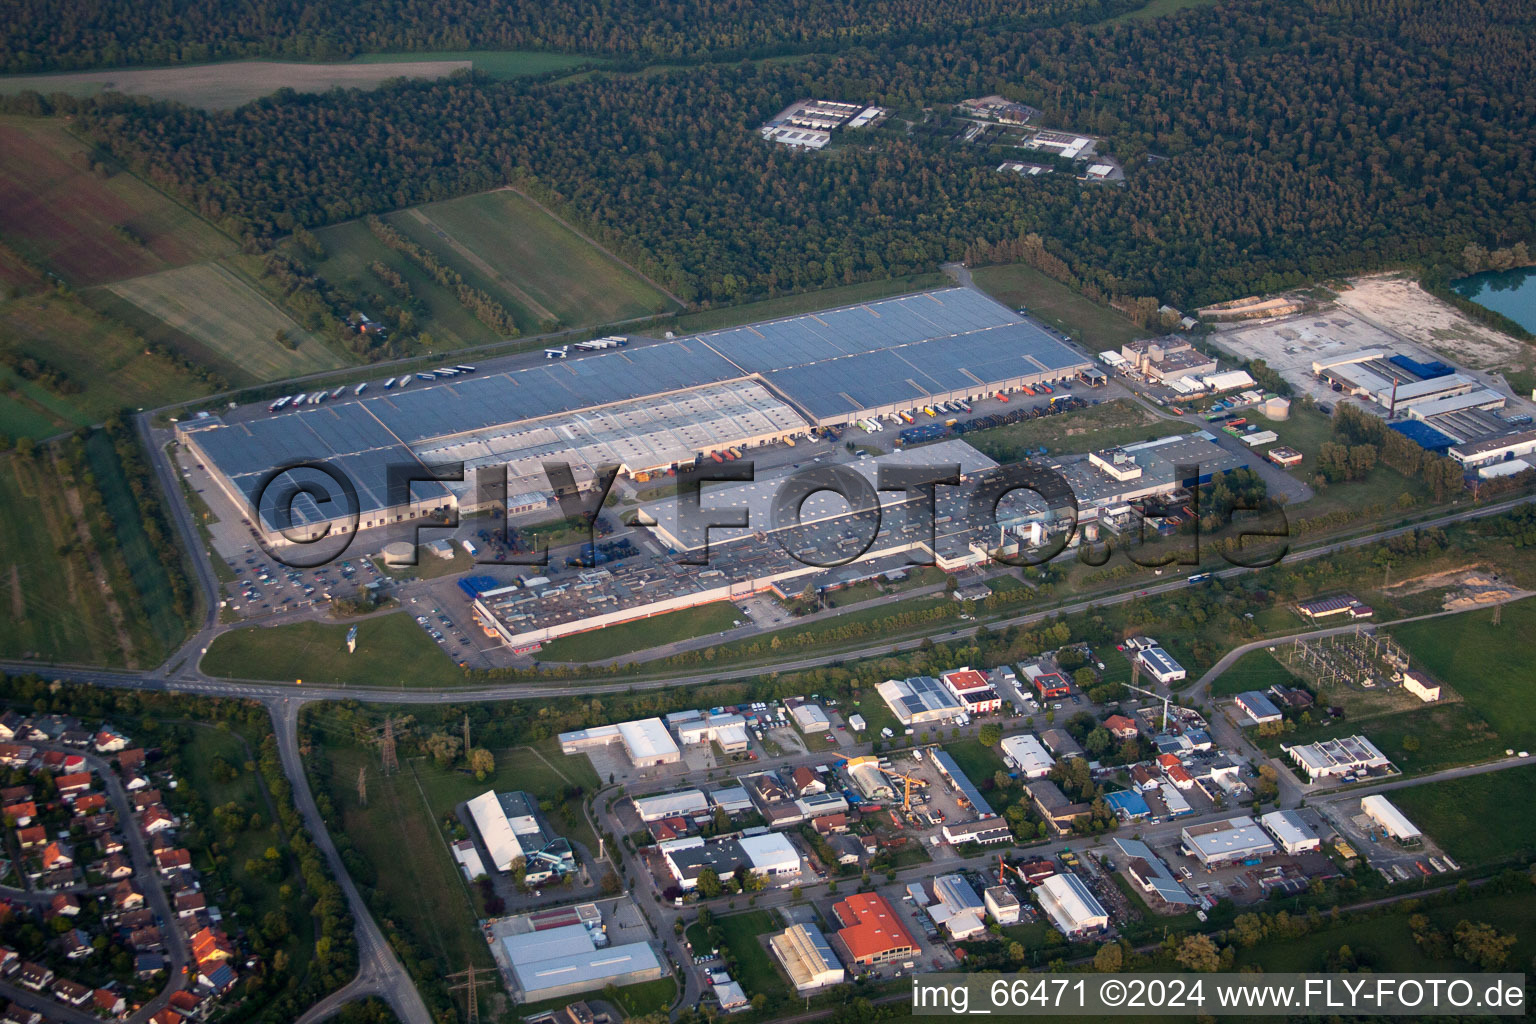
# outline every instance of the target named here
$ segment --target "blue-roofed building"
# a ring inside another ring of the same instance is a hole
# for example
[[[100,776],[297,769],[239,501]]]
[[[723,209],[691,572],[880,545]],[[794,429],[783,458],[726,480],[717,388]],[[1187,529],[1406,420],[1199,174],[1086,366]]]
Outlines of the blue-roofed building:
[[[1166,904],[1196,906],[1196,900],[1148,845],[1142,841],[1115,838],[1111,841],[1119,848],[1122,862],[1116,865],[1143,891],[1155,896]]]
[[[1280,710],[1267,695],[1260,691],[1246,691],[1236,697],[1236,704],[1251,720],[1252,724],[1262,725],[1281,721],[1283,716]]]
[[[994,817],[995,813],[977,788],[965,774],[953,757],[941,749],[933,748],[931,752],[934,761],[943,775],[965,803],[969,804],[980,819]]]
[[[1398,432],[1426,450],[1436,454],[1444,455],[1454,446],[1458,444],[1460,439],[1450,436],[1422,421],[1409,419],[1389,424],[1390,429]]]
[[[1164,685],[1185,679],[1188,673],[1169,653],[1158,645],[1138,651],[1136,656],[1145,671],[1158,682]]]
[[[1113,792],[1105,794],[1104,799],[1122,821],[1130,822],[1142,820],[1151,816],[1151,808],[1139,793],[1127,790]]]

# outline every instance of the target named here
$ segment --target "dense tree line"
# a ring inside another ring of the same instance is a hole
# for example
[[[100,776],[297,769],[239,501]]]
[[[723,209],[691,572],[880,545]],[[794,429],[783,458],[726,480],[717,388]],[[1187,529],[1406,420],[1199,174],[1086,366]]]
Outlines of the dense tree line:
[[[261,245],[294,230],[517,182],[690,301],[726,301],[930,269],[940,261],[1014,246],[1058,260],[1058,273],[1105,297],[1155,297],[1181,307],[1364,269],[1410,264],[1462,268],[1464,246],[1508,247],[1533,235],[1535,107],[1528,100],[1533,34],[1518,0],[1468,6],[1445,0],[1336,0],[1280,5],[1234,0],[1174,17],[1099,26],[1069,25],[1023,33],[960,28],[945,39],[784,63],[717,65],[622,79],[602,74],[571,83],[406,83],[376,91],[276,97],[217,114],[119,99],[83,109],[83,128],[113,154],[186,197],[211,219]],[[1126,187],[1084,188],[1065,174],[1027,180],[994,172],[998,154],[909,136],[900,117],[828,154],[796,153],[761,141],[754,127],[799,95],[860,98],[911,112],[996,90],[1044,109],[1046,122],[1099,133],[1130,168]]]
[[[496,299],[466,282],[459,272],[441,262],[437,256],[376,216],[369,215],[365,220],[370,231],[386,246],[400,253],[431,275],[438,284],[454,293],[461,304],[489,327],[506,337],[516,337],[520,333],[512,316]],[[386,283],[396,290],[395,284],[386,278]],[[401,279],[398,283],[402,286],[406,283]]]
[[[340,0],[218,0],[193,6],[168,0],[129,4],[16,0],[0,30],[0,69],[6,72],[145,64],[169,64],[261,55],[307,60],[347,58],[361,53],[397,50],[531,49],[666,59],[762,56],[894,39],[921,38],[960,26],[1005,27],[1075,18],[1093,20],[1145,5],[1146,0],[866,0],[860,3],[821,3],[809,0],[623,0],[589,3],[579,0],[503,3],[492,0],[387,0],[363,5]]]

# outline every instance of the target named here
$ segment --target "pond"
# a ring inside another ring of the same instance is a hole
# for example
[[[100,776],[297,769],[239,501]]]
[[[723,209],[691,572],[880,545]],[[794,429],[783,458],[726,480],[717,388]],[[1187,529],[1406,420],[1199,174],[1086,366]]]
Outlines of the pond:
[[[1457,293],[1470,300],[1504,315],[1532,332],[1536,332],[1536,267],[1525,267],[1510,270],[1484,272],[1454,281],[1451,286]]]

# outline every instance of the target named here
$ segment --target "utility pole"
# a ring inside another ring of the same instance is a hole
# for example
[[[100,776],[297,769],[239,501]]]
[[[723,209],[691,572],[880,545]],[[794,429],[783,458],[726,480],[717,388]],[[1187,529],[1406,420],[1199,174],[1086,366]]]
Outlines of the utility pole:
[[[360,806],[367,807],[366,784],[366,766],[361,766],[359,770],[358,783],[358,797]]]
[[[480,1019],[476,986],[476,968],[471,964],[467,970],[447,977],[451,981],[458,981],[458,983],[450,986],[450,991],[455,992],[463,991],[467,992],[467,1000],[468,1024],[479,1024]],[[457,979],[466,979],[461,982]]]
[[[383,769],[386,774],[398,771],[398,766],[392,716],[386,718],[382,743],[382,755]]]

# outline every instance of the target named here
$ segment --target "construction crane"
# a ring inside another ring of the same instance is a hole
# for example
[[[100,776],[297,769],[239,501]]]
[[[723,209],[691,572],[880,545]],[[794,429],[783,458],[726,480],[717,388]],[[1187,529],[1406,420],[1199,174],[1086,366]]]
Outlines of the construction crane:
[[[903,780],[904,786],[904,792],[902,808],[904,814],[911,815],[911,804],[912,786],[915,784],[921,787],[925,787],[930,784],[924,779],[902,772],[893,770],[887,770],[886,774],[894,778]]]
[[[1161,727],[1162,731],[1166,732],[1168,716],[1168,711],[1170,703],[1170,697],[1127,683],[1123,684],[1127,689],[1150,696],[1161,700],[1163,704],[1162,722]]]

